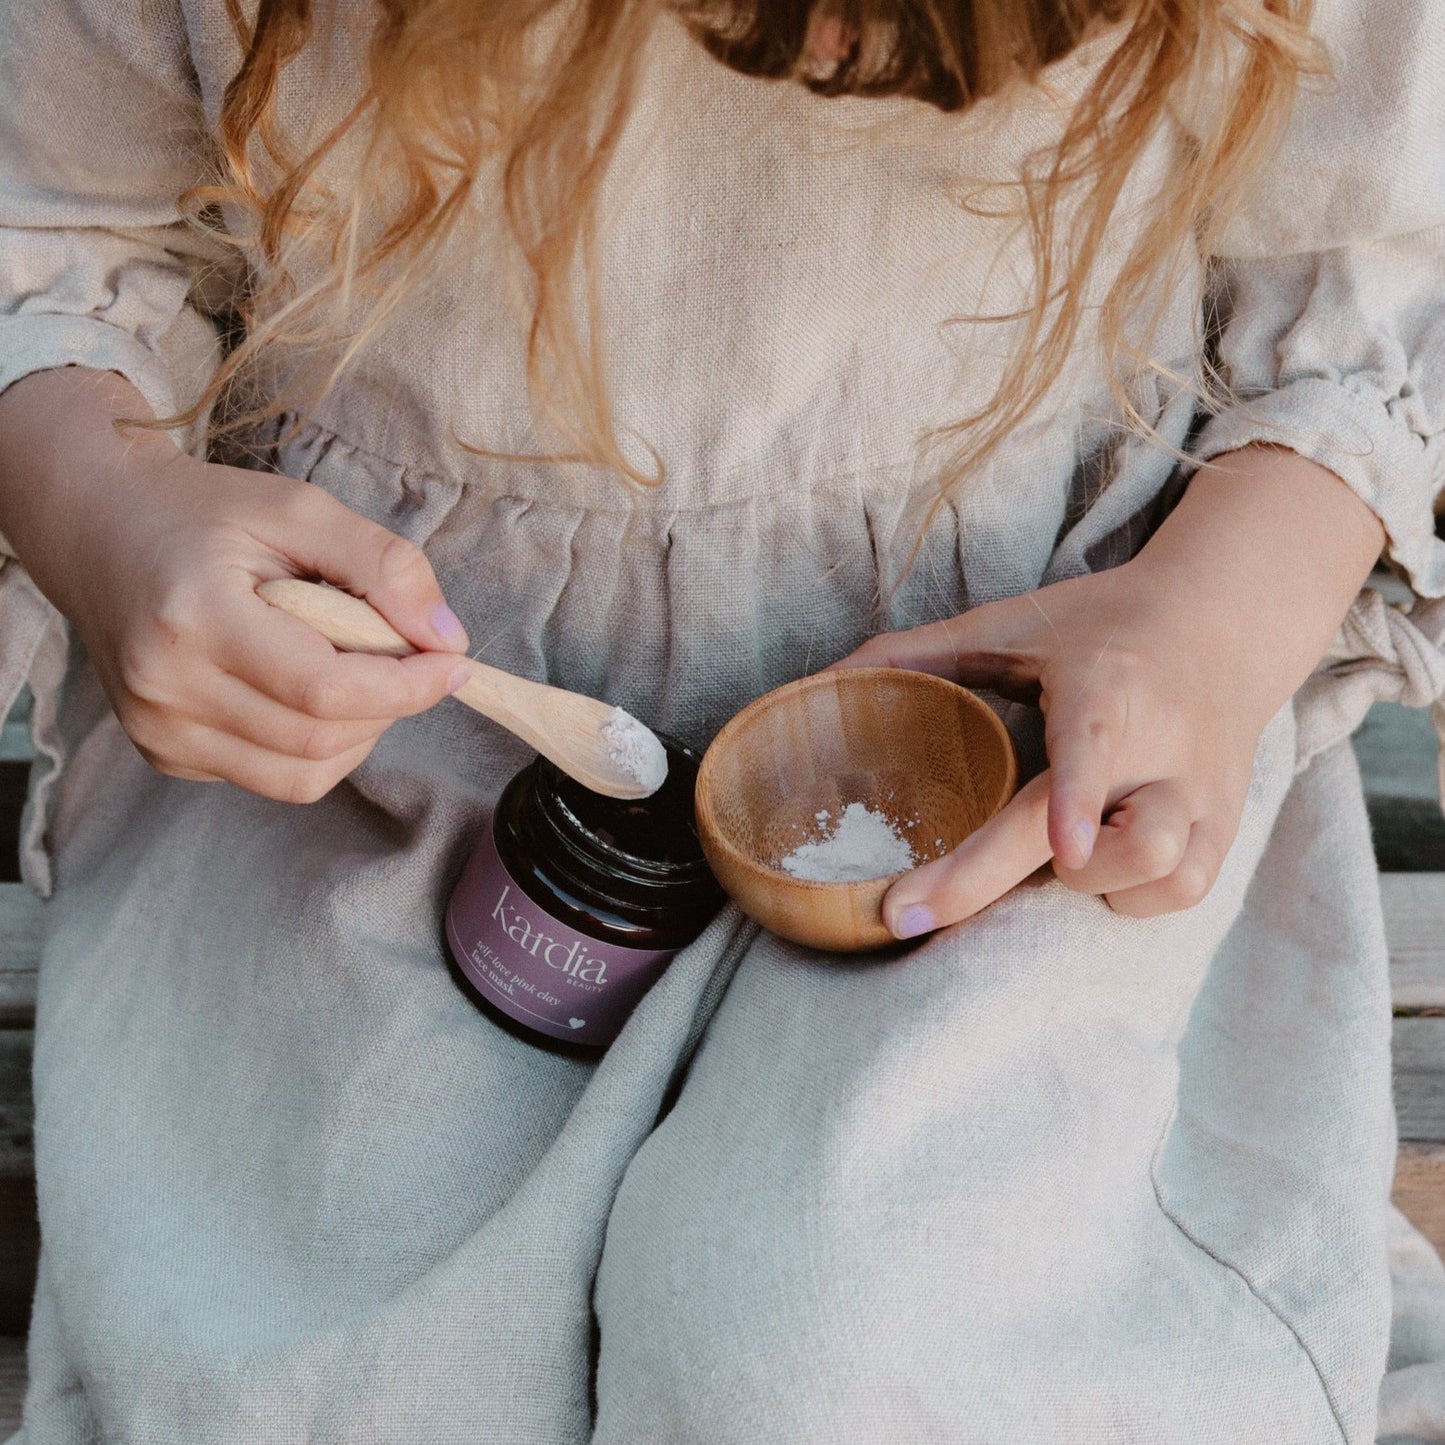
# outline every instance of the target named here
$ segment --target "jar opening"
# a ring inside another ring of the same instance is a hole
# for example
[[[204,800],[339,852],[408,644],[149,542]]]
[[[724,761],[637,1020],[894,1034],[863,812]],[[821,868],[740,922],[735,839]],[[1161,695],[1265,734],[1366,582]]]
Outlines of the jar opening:
[[[540,812],[563,843],[591,864],[604,866],[641,880],[678,881],[707,875],[707,866],[697,834],[694,799],[699,759],[690,749],[670,737],[660,735],[668,755],[668,776],[662,787],[650,797],[634,800],[612,799],[589,790],[544,759],[538,759],[535,795]]]

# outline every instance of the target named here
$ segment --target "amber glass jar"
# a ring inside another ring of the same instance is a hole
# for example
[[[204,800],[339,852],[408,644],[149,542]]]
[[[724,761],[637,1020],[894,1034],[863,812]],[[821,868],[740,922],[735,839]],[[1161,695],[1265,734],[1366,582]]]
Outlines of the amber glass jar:
[[[667,738],[668,779],[653,797],[634,801],[612,800],[590,791],[540,757],[510,780],[454,891],[446,912],[446,932],[458,982],[478,1006],[516,1032],[540,1040],[560,1040],[570,1052],[598,1053],[608,1046],[676,951],[696,937],[724,901],[698,843],[693,801],[698,759],[679,743]]]

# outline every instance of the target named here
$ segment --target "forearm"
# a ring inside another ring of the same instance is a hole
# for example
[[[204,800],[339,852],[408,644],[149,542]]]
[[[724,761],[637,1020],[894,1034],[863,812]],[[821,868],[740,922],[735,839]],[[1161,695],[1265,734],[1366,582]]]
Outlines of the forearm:
[[[1253,697],[1260,725],[1299,687],[1323,656],[1344,615],[1382,550],[1386,534],[1376,515],[1336,475],[1286,449],[1255,446],[1219,458],[1192,478],[1183,499],[1130,566],[1155,601],[1174,612],[1189,645],[1222,648],[1245,696]]]
[[[97,510],[133,505],[144,475],[184,455],[161,433],[118,431],[114,423],[121,418],[146,418],[151,414],[143,397],[119,374],[72,367],[28,375],[0,394],[0,530],[52,600],[63,606],[54,589],[66,569],[64,554],[74,541],[78,517],[94,517]]]

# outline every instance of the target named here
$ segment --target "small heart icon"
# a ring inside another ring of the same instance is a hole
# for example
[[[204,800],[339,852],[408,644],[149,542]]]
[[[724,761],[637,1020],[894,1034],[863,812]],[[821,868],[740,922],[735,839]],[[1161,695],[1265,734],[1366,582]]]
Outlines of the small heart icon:
[[[585,1024],[585,1020],[577,1018],[569,1018],[568,1023],[572,1029],[581,1029]]]

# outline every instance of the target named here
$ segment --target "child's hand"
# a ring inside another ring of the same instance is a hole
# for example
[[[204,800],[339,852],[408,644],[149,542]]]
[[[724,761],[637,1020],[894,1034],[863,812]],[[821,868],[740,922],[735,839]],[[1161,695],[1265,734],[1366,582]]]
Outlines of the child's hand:
[[[949,856],[920,868],[894,886],[885,902],[885,919],[896,936],[907,937],[968,917],[1052,859],[1055,873],[1071,889],[1103,895],[1120,912],[1142,916],[1192,906],[1208,892],[1239,823],[1259,733],[1267,720],[1231,668],[1231,638],[1197,619],[1188,628],[1128,565],[976,609],[954,619],[872,639],[840,666],[908,666],[1040,705],[1045,714],[1049,768]]]
[[[230,781],[264,796],[297,803],[317,800],[358,765],[393,720],[431,707],[465,679],[455,659],[466,647],[465,632],[446,607],[431,568],[420,549],[349,510],[320,489],[288,478],[208,465],[179,454],[143,478],[129,505],[113,510],[89,560],[78,550],[70,576],[56,580],[121,724],[143,755],[160,771],[181,778]],[[402,660],[340,653],[308,626],[272,608],[255,594],[261,580],[294,575],[321,576],[369,600],[413,645],[430,650]]]
[[[447,608],[429,563],[418,548],[348,509],[319,488],[281,476],[202,463],[180,452],[164,437],[117,438],[107,416],[80,443],[73,432],[55,445],[62,462],[43,468],[33,488],[8,492],[4,524],[37,584],[78,628],[121,724],[145,757],[162,772],[190,780],[228,780],[267,797],[302,803],[320,798],[366,756],[390,722],[434,705],[464,680],[456,658],[468,646],[462,626]],[[402,660],[340,653],[306,625],[268,605],[255,594],[260,581],[292,575],[320,576],[365,598],[423,653]],[[31,377],[13,387],[14,400],[47,406],[67,399],[71,415],[126,384],[116,377],[58,372]],[[16,447],[6,446],[0,461],[14,471]],[[111,394],[109,412],[123,408],[127,396]],[[144,404],[126,387],[132,411]]]
[[[1330,472],[1285,450],[1258,446],[1233,454],[1193,479],[1182,501],[1139,555],[1124,566],[976,609],[951,620],[873,639],[838,665],[909,666],[1036,703],[1044,710],[1050,767],[954,852],[899,879],[884,900],[884,920],[897,937],[910,937],[973,915],[1049,860],[1067,887],[1103,895],[1118,912],[1145,916],[1192,906],[1209,891],[1238,827],[1262,728],[1317,663],[1381,547],[1384,532],[1374,514]]]

